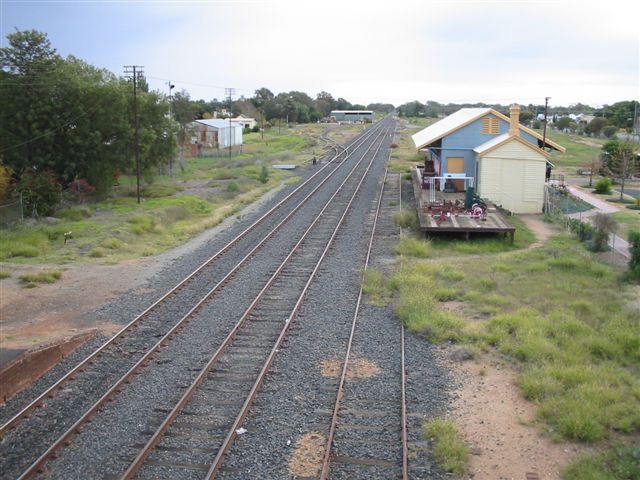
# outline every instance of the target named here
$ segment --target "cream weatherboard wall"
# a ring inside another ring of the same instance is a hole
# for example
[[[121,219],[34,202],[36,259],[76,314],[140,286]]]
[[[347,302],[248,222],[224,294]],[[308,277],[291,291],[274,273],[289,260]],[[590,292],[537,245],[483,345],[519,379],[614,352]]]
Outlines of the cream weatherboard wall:
[[[514,213],[541,213],[544,199],[544,187],[546,163],[546,156],[514,139],[482,155],[478,160],[478,173],[479,177],[478,188],[479,195]]]

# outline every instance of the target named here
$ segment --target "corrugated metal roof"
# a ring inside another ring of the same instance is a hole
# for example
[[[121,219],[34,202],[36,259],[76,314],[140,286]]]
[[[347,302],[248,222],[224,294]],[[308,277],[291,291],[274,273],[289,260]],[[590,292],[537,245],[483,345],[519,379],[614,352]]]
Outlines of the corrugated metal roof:
[[[504,141],[509,138],[509,133],[505,133],[493,138],[485,143],[478,146],[478,147],[474,148],[474,152],[481,154],[486,151],[498,145]]]
[[[235,127],[242,127],[242,125],[236,122],[231,121],[223,119],[202,119],[200,120],[195,120],[195,122],[219,129],[225,128],[229,128],[230,123]]]
[[[510,118],[490,108],[463,108],[445,118],[422,130],[411,136],[417,149],[424,148],[437,140],[483,116],[490,113],[502,119],[508,123]],[[520,124],[519,126],[520,130],[526,132],[539,140],[543,139],[542,135]],[[564,147],[546,138],[546,145],[551,147],[561,152],[567,151]]]
[[[414,143],[418,149],[422,148],[445,136],[449,133],[492,111],[490,108],[463,108],[428,127],[412,135]]]
[[[513,136],[508,133],[505,133],[494,138],[473,149],[480,157],[495,149],[511,141],[516,141],[518,142],[548,159],[551,155],[544,150],[536,146],[519,136]]]

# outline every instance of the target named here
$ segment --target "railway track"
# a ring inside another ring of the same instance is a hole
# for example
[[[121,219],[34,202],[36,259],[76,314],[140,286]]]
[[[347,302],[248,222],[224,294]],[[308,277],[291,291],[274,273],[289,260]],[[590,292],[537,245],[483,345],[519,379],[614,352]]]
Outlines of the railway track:
[[[114,400],[122,390],[127,389],[126,385],[131,381],[133,375],[139,374],[140,369],[145,366],[153,364],[156,357],[160,357],[170,340],[180,336],[179,333],[184,327],[176,324],[149,349],[142,356],[138,356],[138,360],[125,376],[120,380],[113,383],[108,383],[112,386],[102,396],[97,402],[96,401],[83,417],[71,426],[58,440],[54,445],[45,452],[40,457],[24,474],[21,478],[29,478],[37,473],[54,453],[59,448],[69,441],[85,423],[85,422],[104,409],[110,402],[114,402]],[[290,262],[292,266],[287,269],[283,267],[282,271],[279,274],[278,280],[269,281],[265,287],[263,287],[259,296],[264,297],[265,289],[271,289],[270,292],[277,291],[279,287],[283,292],[268,296],[271,301],[280,301],[288,298],[286,294],[291,288],[288,282],[299,277],[299,272],[303,268],[304,264],[305,255],[298,255],[294,260],[290,260],[290,254],[282,265]],[[306,230],[311,231],[312,227],[317,223],[318,227],[303,246],[303,250],[309,252],[318,250],[310,247],[314,235],[319,235],[319,232],[326,230],[331,223],[330,220],[331,216],[327,210],[328,206],[333,204],[333,199],[338,192],[333,197],[331,202],[326,204],[322,211],[316,218],[313,225]],[[264,316],[266,312],[273,310],[273,307],[265,306],[258,307],[252,304],[248,309],[241,323],[245,323],[259,330],[268,326],[272,326],[270,321],[260,322],[256,319],[255,315]],[[348,159],[357,152],[359,148],[373,137],[382,137],[381,126],[377,126],[377,128],[371,130],[364,135],[360,142],[357,140],[346,150],[340,154],[343,158],[339,168],[346,164]],[[204,303],[207,298],[206,294],[202,302],[199,302],[196,307],[192,307],[191,310],[184,315],[182,320],[190,315],[203,315],[199,310],[201,307],[200,303]],[[245,375],[246,373],[241,374],[232,370],[233,361],[229,362],[228,358],[234,358],[234,353],[230,353],[231,357],[226,357],[231,378],[237,379],[239,375]],[[238,340],[240,346],[248,338],[257,338],[265,332],[255,333],[251,334],[243,333],[248,336]],[[233,283],[228,277],[232,271],[215,285],[221,286],[228,282]],[[253,250],[245,255],[244,262],[250,261],[253,254]],[[347,187],[338,191],[345,191],[349,190],[349,185],[346,181],[354,175],[352,175],[342,182],[343,187],[346,183]],[[350,173],[356,172],[357,167],[361,164],[357,163],[351,168]],[[272,232],[277,230],[281,224],[287,221],[286,218],[281,220],[277,227]],[[168,409],[167,408],[159,407],[157,413]],[[282,321],[273,321],[274,325],[282,324]],[[111,342],[111,345],[118,346],[118,342]],[[74,375],[81,372],[81,368],[72,374]],[[303,262],[302,266],[294,262]],[[223,347],[219,348],[221,356]],[[156,331],[155,338],[160,336]],[[242,354],[235,354],[241,358]],[[202,377],[207,379],[208,374]],[[267,310],[259,310],[260,307]],[[122,347],[118,351],[123,352]],[[321,218],[322,222],[316,221]],[[158,451],[163,451],[161,447]],[[366,157],[363,153],[362,158]],[[224,368],[220,371],[225,372]],[[182,281],[181,285],[186,283]],[[334,171],[338,170],[337,166]],[[214,363],[218,363],[217,359]],[[169,438],[173,435],[169,435]],[[243,331],[248,332],[248,330]]]
[[[106,362],[104,357],[114,353],[120,355],[123,350],[131,352],[142,349],[162,331],[166,332],[170,328],[165,326],[167,318],[180,318],[189,311],[186,306],[191,305],[206,296],[212,294],[211,287],[228,279],[228,273],[239,267],[237,252],[251,251],[256,243],[266,240],[268,236],[256,231],[261,226],[271,227],[270,235],[276,231],[335,174],[342,165],[337,163],[349,155],[349,148],[357,148],[362,140],[357,138],[350,146],[329,145],[336,152],[319,170],[282,200],[234,238],[169,291],[138,315],[111,338],[3,424],[0,428],[0,439],[27,417],[51,399],[71,381],[97,362]],[[132,336],[133,331],[142,327],[153,334]],[[132,345],[123,345],[127,340],[132,340]]]
[[[361,287],[358,298],[340,376],[322,463],[320,479],[335,478],[389,479],[398,478],[405,480],[409,479],[408,464],[407,416],[405,388],[404,330],[399,323],[396,329],[397,338],[385,338],[385,342],[400,347],[395,349],[395,357],[391,359],[380,354],[379,346],[369,341],[361,342],[360,338],[371,339],[378,326],[360,322],[362,293]],[[399,175],[394,175],[392,181],[385,173],[365,261],[365,271],[368,265],[375,236],[398,236],[398,227],[393,224],[393,215],[398,209],[401,183]],[[359,367],[353,364],[365,360],[380,370],[369,378],[350,379],[349,374]]]

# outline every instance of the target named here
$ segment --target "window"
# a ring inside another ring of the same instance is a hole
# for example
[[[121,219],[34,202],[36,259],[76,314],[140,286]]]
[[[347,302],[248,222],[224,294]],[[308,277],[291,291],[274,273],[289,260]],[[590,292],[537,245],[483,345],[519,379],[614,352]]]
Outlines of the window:
[[[482,119],[482,134],[487,134],[494,135],[499,133],[499,119],[497,118],[486,117]]]

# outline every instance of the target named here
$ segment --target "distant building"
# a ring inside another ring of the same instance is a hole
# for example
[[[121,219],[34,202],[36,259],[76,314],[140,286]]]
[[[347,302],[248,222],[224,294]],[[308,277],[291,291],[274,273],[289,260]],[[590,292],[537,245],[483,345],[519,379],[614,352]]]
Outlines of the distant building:
[[[216,149],[242,145],[243,141],[242,131],[244,127],[240,124],[226,119],[204,119],[194,121],[187,125],[187,129],[191,137],[191,144],[196,145],[201,148],[205,148]]]
[[[370,110],[333,110],[330,115],[337,122],[347,122],[351,123],[360,122],[372,122],[374,117],[374,112]]]
[[[240,124],[245,128],[251,129],[253,128],[257,125],[257,121],[253,118],[247,117],[242,114],[240,114],[240,115],[236,117],[231,119],[232,121]]]

